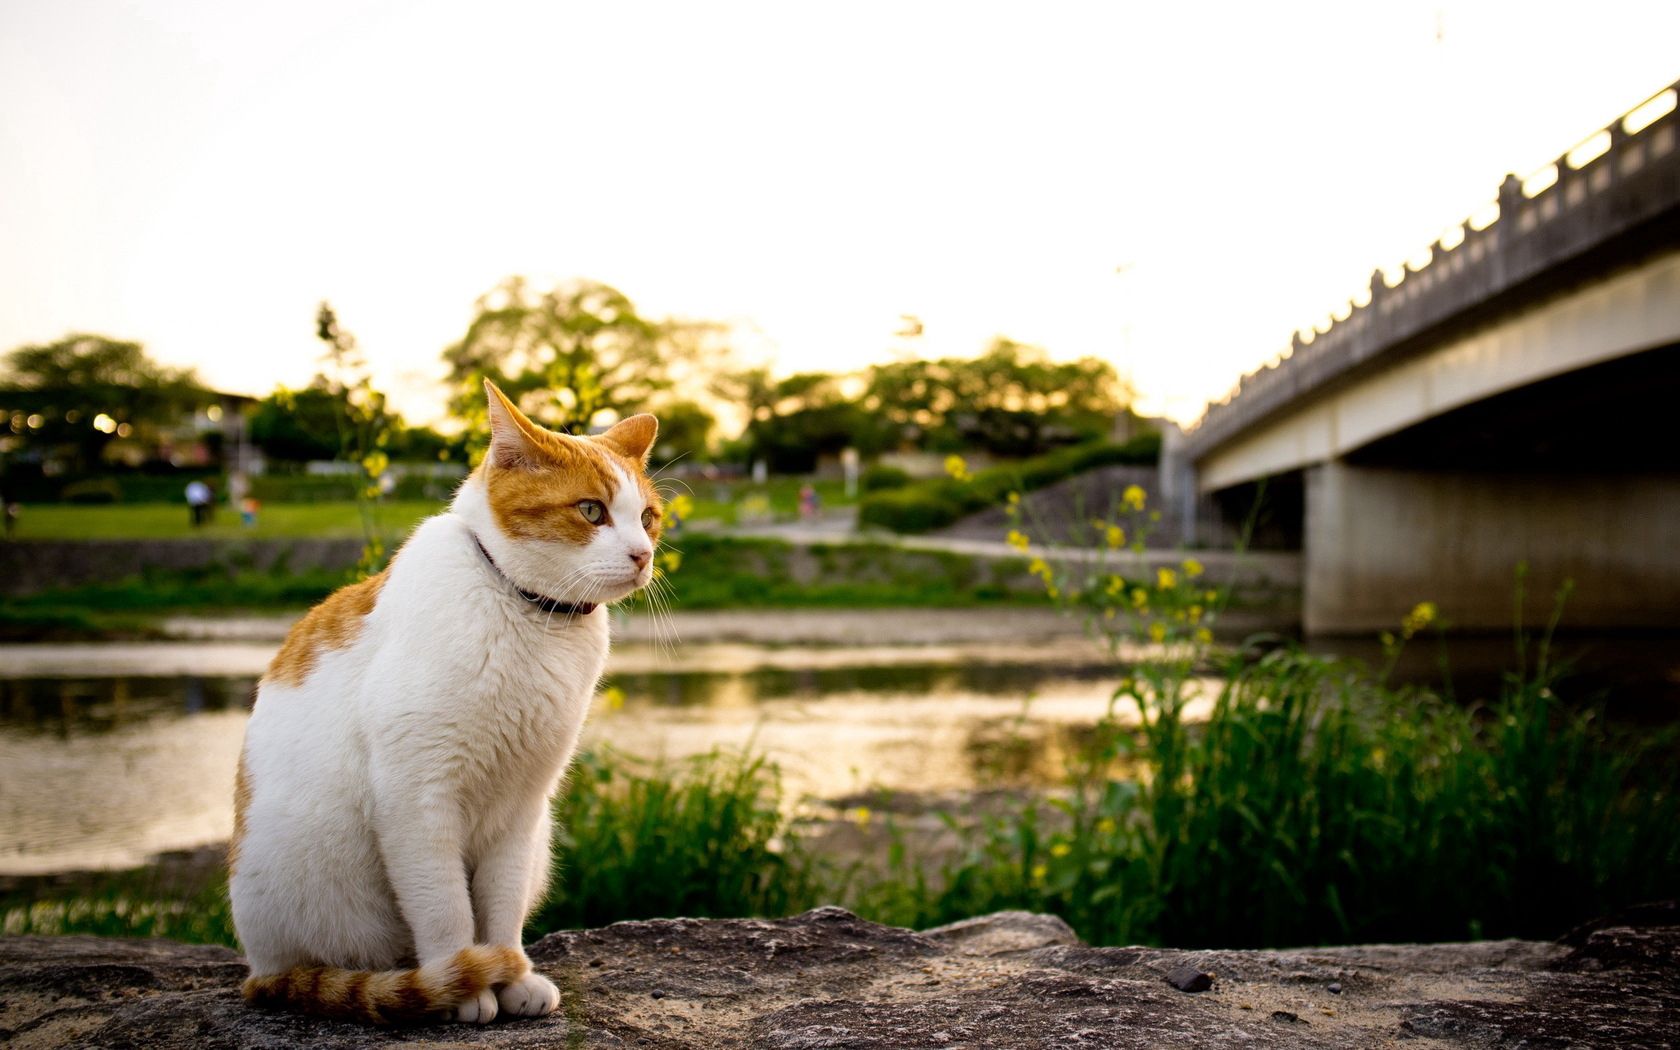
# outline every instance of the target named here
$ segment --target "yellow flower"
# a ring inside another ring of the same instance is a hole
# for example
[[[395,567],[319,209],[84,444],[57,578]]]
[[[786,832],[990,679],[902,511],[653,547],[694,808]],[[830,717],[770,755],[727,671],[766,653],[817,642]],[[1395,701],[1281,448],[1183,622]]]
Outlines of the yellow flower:
[[[947,457],[944,463],[945,470],[949,476],[958,481],[966,481],[970,476],[966,462],[961,456],[953,454]]]
[[[1151,623],[1148,633],[1153,642],[1159,643],[1164,641],[1166,636],[1167,630],[1166,623],[1159,621]]]
[[[1131,592],[1131,598],[1133,606],[1140,611],[1146,608],[1148,603],[1148,593],[1143,587],[1134,587]]]
[[[1011,529],[1006,536],[1006,543],[1013,548],[1024,553],[1027,550],[1030,544],[1029,538],[1023,533],[1016,529]]]
[[[362,466],[370,478],[379,478],[389,466],[389,458],[386,453],[377,450],[368,454],[362,461]]]
[[[660,551],[657,560],[658,567],[665,573],[674,573],[679,569],[682,561],[682,552],[668,548]]]
[[[1204,571],[1204,566],[1197,560],[1192,558],[1185,560],[1182,564],[1183,571],[1187,577],[1193,579],[1201,575]]]
[[[1106,588],[1106,593],[1110,598],[1118,595],[1125,589],[1125,582],[1123,578],[1117,575],[1109,575],[1108,582]]]
[[[1111,524],[1106,527],[1105,536],[1106,543],[1109,549],[1117,549],[1124,546],[1126,542],[1125,531],[1118,525]]]
[[[1040,863],[1033,866],[1030,875],[1031,881],[1035,883],[1042,883],[1045,879],[1048,873],[1048,865]]]
[[[687,520],[693,515],[693,499],[686,494],[679,494],[665,504],[664,515],[667,523],[678,520]]]
[[[1029,563],[1028,570],[1029,574],[1041,576],[1048,580],[1051,574],[1051,570],[1043,558],[1036,557]]]
[[[1095,829],[1102,834],[1112,834],[1117,830],[1117,826],[1115,822],[1112,818],[1105,817],[1096,822]]]
[[[1146,493],[1141,487],[1134,484],[1127,487],[1122,494],[1122,502],[1125,506],[1134,511],[1142,510],[1146,501]]]
[[[1204,591],[1203,597],[1205,601],[1210,604],[1215,602],[1217,598],[1217,592],[1212,589]]]
[[[1011,491],[1007,497],[1008,506],[1012,509],[1019,507],[1021,500],[1019,492]]]
[[[1056,586],[1046,579],[1046,591],[1047,595],[1051,600],[1055,600],[1059,598],[1060,594]]]
[[[1203,607],[1198,604],[1194,604],[1189,607],[1188,614],[1189,621],[1193,623],[1200,621],[1204,613]]]
[[[1108,620],[1113,620],[1116,616],[1116,608],[1110,607],[1104,610],[1104,618]]]
[[[1437,609],[1434,603],[1426,601],[1418,604],[1404,619],[1402,623],[1402,635],[1406,638],[1410,638],[1433,623],[1437,616]]]
[[[868,826],[872,816],[872,812],[868,807],[860,806],[854,808],[850,814],[850,818],[860,829]]]
[[[1157,588],[1163,590],[1169,590],[1175,588],[1178,582],[1177,573],[1171,569],[1163,567],[1158,569],[1157,576]]]
[[[1198,644],[1205,645],[1211,644],[1213,637],[1211,631],[1205,627],[1201,627],[1195,633],[1195,640]]]
[[[1056,842],[1051,846],[1050,851],[1052,857],[1060,858],[1068,855],[1072,850],[1071,846],[1065,842]]]
[[[625,701],[625,692],[616,686],[607,688],[602,694],[602,698],[609,708],[616,710],[622,708]]]

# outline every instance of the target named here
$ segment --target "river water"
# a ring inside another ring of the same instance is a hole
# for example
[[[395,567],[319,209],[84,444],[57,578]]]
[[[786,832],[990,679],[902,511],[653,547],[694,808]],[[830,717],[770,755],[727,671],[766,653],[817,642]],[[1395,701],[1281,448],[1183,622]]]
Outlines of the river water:
[[[1008,642],[852,646],[717,644],[685,645],[674,652],[639,643],[615,648],[605,691],[594,703],[584,742],[648,759],[678,759],[720,747],[760,750],[780,765],[791,796],[831,799],[874,788],[934,793],[1053,782],[1082,731],[1104,715],[1119,674],[1096,647],[1077,637]],[[0,876],[136,866],[158,853],[224,841],[232,828],[232,780],[255,683],[275,647],[273,642],[229,641],[0,646]],[[1585,654],[1584,691],[1603,688],[1617,696],[1617,718],[1666,723],[1680,710],[1680,646],[1669,640],[1599,641],[1567,649]],[[1451,654],[1416,646],[1398,670],[1399,679],[1430,679],[1448,655],[1462,696],[1487,695],[1511,656],[1509,640],[1456,642]],[[1333,648],[1377,663],[1381,655],[1373,644],[1347,642]]]
[[[831,798],[874,787],[928,791],[960,790],[1001,781],[1037,783],[1053,778],[1072,732],[1101,718],[1118,677],[1093,648],[1076,641],[1025,648],[956,646],[821,648],[721,645],[686,646],[677,657],[643,645],[618,648],[583,741],[649,759],[678,759],[720,747],[760,750],[781,765],[791,795]],[[231,787],[251,697],[272,644],[234,642],[13,646],[0,661],[0,875],[135,866],[159,852],[223,841],[232,829]]]

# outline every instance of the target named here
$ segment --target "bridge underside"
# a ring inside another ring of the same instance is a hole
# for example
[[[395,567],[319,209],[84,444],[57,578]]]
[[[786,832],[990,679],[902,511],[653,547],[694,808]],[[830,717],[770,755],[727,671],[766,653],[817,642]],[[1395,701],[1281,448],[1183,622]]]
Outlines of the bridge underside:
[[[1584,368],[1444,414],[1304,471],[1304,628],[1314,634],[1365,632],[1392,626],[1417,601],[1434,601],[1452,626],[1463,629],[1502,629],[1512,626],[1517,565],[1527,566],[1525,623],[1544,624],[1566,579],[1573,587],[1562,618],[1565,626],[1597,629],[1680,628],[1680,344]]]

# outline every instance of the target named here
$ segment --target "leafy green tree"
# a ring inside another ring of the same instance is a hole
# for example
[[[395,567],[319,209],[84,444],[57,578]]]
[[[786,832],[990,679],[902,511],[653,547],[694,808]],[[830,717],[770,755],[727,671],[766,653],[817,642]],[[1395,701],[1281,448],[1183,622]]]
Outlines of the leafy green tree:
[[[624,416],[644,409],[674,385],[674,378],[699,345],[681,322],[655,321],[642,316],[628,297],[608,285],[586,280],[566,281],[547,291],[534,290],[522,277],[510,277],[477,301],[475,315],[462,339],[443,352],[456,393],[450,408],[477,432],[486,427],[482,380],[489,377],[534,420],[571,432],[586,432],[599,415]]]
[[[684,457],[699,461],[707,460],[710,450],[712,433],[716,425],[716,418],[701,405],[691,400],[679,400],[662,404],[652,409],[659,421],[659,433],[652,459],[661,464],[672,462]]]
[[[801,373],[773,381],[765,369],[756,369],[722,376],[714,387],[714,393],[748,410],[749,418],[740,445],[748,459],[764,459],[773,471],[793,473],[810,472],[822,456],[834,454],[849,446],[868,454],[880,450],[882,431],[855,399],[847,395],[845,376],[819,372]]]
[[[996,455],[1015,457],[1038,454],[1054,446],[1105,434],[1130,401],[1130,393],[1109,363],[1092,357],[1070,362],[1052,362],[1044,350],[999,337],[979,358],[900,362],[871,368],[861,406],[894,433],[895,442],[934,451],[955,451],[978,447]]]
[[[121,434],[146,436],[149,430],[175,424],[184,413],[216,401],[216,395],[201,384],[191,369],[171,369],[148,358],[141,344],[93,334],[73,334],[50,344],[24,346],[7,353],[0,376],[0,416],[22,445],[67,451],[76,471],[97,469],[109,444]]]
[[[296,390],[281,388],[259,401],[250,419],[251,441],[271,460],[299,462],[336,459],[341,455],[340,422],[349,409],[344,394],[331,392],[326,376],[317,375],[307,387]]]

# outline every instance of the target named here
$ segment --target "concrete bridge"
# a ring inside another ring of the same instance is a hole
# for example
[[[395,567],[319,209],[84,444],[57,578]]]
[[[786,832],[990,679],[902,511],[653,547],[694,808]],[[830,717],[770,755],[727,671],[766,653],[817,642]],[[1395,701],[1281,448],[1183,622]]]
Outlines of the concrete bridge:
[[[1376,272],[1366,301],[1243,381],[1167,450],[1165,485],[1192,534],[1217,543],[1248,513],[1263,547],[1300,545],[1304,553],[1303,618],[1308,633],[1362,632],[1392,625],[1417,601],[1434,600],[1451,624],[1469,629],[1510,627],[1515,566],[1528,565],[1528,622],[1543,622],[1564,579],[1574,582],[1564,624],[1592,628],[1680,628],[1680,114],[1675,111],[1676,83],[1531,177],[1505,179],[1496,204],[1431,247],[1430,258],[1392,286]]]

